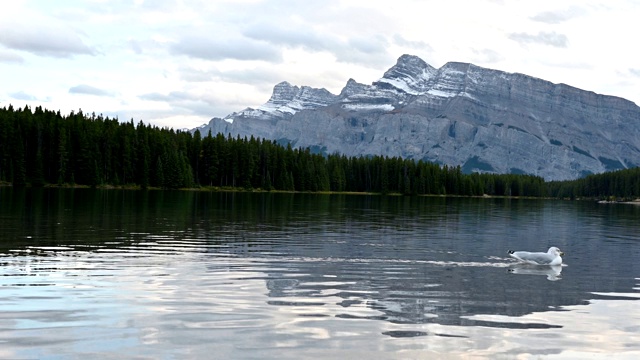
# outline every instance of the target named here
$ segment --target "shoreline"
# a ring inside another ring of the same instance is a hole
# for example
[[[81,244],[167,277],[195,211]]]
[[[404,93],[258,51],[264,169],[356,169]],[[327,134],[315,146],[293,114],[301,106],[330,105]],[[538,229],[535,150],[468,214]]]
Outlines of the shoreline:
[[[151,191],[187,191],[210,192],[227,192],[250,193],[288,193],[340,195],[363,195],[396,196],[448,197],[471,198],[498,199],[528,199],[551,200],[572,200],[567,198],[539,197],[524,196],[490,195],[485,194],[468,196],[469,195],[445,194],[425,194],[415,195],[411,194],[407,195],[400,193],[358,192],[350,191],[346,192],[332,191],[311,191],[279,190],[247,189],[240,187],[226,187],[206,186],[186,188],[169,189],[158,187],[151,187],[143,188],[139,185],[102,185],[94,186],[75,184],[46,184],[42,186],[35,186],[28,184],[14,188],[29,188],[33,189],[37,188],[58,189],[87,189],[110,190]],[[640,198],[632,200],[606,200],[594,198],[576,198],[575,201],[594,201],[600,204],[618,204],[635,205],[640,206]],[[14,187],[13,184],[6,182],[0,182],[0,188],[5,187]]]

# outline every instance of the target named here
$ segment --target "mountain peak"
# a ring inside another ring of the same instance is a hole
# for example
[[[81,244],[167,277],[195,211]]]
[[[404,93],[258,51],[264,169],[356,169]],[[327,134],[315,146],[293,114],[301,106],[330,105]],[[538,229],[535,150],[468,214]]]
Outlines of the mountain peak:
[[[399,57],[395,65],[385,72],[384,77],[394,77],[411,75],[415,76],[420,75],[424,70],[431,73],[437,70],[431,66],[423,60],[417,56],[405,54]]]
[[[274,86],[271,98],[263,105],[258,109],[267,113],[272,113],[276,112],[294,114],[300,110],[316,108],[321,106],[325,106],[332,102],[336,96],[332,94],[327,90],[323,88],[318,89],[307,86],[300,87],[292,85],[286,81],[282,81]]]
[[[363,84],[359,83],[352,78],[350,78],[345,86],[342,90],[339,96],[341,98],[346,98],[354,94],[357,94],[365,92],[368,86]]]
[[[274,86],[271,98],[267,102],[276,105],[283,105],[293,100],[300,90],[300,88],[292,85],[286,81],[282,81]]]
[[[419,57],[414,55],[404,54],[399,57],[397,61],[396,66],[402,65],[406,65],[415,66],[423,68],[429,66],[426,62]]]
[[[410,94],[420,94],[426,91],[428,81],[432,78],[437,71],[436,69],[417,56],[405,54],[399,57],[395,65],[385,72],[383,76],[377,83],[388,84],[398,89]]]

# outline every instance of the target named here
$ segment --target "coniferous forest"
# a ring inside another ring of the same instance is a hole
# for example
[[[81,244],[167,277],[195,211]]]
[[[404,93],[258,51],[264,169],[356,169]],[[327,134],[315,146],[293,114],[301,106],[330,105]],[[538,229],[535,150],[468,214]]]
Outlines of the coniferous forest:
[[[11,106],[0,109],[0,184],[42,186],[53,184],[62,186],[85,185],[94,187],[103,185],[165,188],[169,189],[201,187],[293,191],[312,191],[395,193],[410,195],[448,195],[479,196],[484,195],[577,198],[581,197],[604,198],[612,197],[633,198],[640,196],[640,169],[636,168],[591,176],[573,181],[547,182],[537,176],[506,174],[462,174],[460,167],[449,167],[427,162],[378,156],[348,157],[339,154],[323,155],[266,140],[226,137],[220,134],[203,134],[157,127],[142,123],[126,122],[80,111],[66,115],[38,107],[33,110],[28,107],[15,109]]]

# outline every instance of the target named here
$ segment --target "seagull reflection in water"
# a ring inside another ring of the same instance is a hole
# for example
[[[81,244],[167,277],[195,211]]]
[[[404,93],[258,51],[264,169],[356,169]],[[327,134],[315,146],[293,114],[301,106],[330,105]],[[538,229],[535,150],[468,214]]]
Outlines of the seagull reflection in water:
[[[548,266],[527,264],[523,263],[511,265],[508,269],[509,273],[524,275],[543,275],[547,277],[547,280],[554,281],[561,280],[562,265],[552,265]]]

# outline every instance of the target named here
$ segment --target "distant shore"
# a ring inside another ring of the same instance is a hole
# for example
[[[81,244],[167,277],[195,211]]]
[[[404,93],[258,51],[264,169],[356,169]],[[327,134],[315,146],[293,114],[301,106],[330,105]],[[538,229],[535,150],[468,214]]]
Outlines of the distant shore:
[[[633,200],[620,200],[622,201],[614,200],[602,200],[598,201],[598,203],[603,204],[623,204],[636,205],[640,205],[640,199],[637,199]]]
[[[297,193],[320,194],[366,195],[406,196],[404,194],[391,192],[385,194],[377,192],[348,192],[326,191],[318,191],[314,192],[310,191],[267,190],[261,189],[248,189],[240,187],[228,187],[206,186],[187,188],[168,189],[159,187],[151,187],[143,188],[139,185],[130,184],[128,185],[112,185],[108,184],[92,187],[88,185],[70,184],[46,184],[42,186],[34,186],[27,184],[22,188],[47,188],[70,189],[88,189],[92,188],[104,190],[143,190],[162,191],[166,190],[189,191],[212,192],[236,192],[259,193]],[[422,194],[416,196],[439,197],[457,197],[480,198],[530,199],[555,199],[557,198],[541,197],[488,195],[486,194],[479,196],[469,196],[449,194]],[[576,200],[589,201],[596,201],[600,204],[623,204],[636,205],[640,206],[640,198],[632,200],[624,199],[618,200],[614,199],[606,200],[591,198],[580,198]],[[0,182],[0,187],[13,187],[12,183],[8,182]]]

